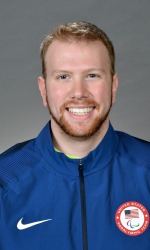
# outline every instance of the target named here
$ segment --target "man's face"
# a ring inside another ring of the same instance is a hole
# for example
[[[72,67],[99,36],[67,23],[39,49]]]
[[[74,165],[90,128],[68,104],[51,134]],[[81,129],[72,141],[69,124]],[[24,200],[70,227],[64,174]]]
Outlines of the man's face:
[[[83,138],[91,136],[99,130],[107,123],[108,126],[108,115],[113,102],[115,101],[116,92],[118,83],[117,79],[117,75],[114,75],[113,80],[110,71],[110,61],[107,49],[105,47],[100,41],[89,42],[70,42],[54,41],[49,47],[45,57],[46,69],[46,80],[39,76],[39,87],[43,101],[43,104],[48,107],[51,117],[51,125],[53,131],[56,127],[62,130],[68,135],[79,138]]]

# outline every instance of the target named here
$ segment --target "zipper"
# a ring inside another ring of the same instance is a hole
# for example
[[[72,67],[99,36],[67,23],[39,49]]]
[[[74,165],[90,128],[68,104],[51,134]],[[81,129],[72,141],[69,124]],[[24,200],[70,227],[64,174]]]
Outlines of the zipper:
[[[83,250],[88,250],[87,228],[86,210],[86,204],[85,187],[84,180],[83,167],[82,162],[83,161],[79,160],[79,164],[78,168],[79,172],[80,188],[80,192],[81,206],[82,223],[82,230],[83,246]]]

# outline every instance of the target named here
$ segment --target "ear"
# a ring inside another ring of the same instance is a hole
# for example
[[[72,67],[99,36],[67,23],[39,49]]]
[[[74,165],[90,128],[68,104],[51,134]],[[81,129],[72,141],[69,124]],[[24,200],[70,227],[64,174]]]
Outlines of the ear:
[[[46,87],[46,83],[45,79],[41,76],[39,77],[38,78],[38,85],[40,93],[42,98],[43,104],[46,108],[47,106],[47,94]]]
[[[118,75],[115,73],[113,77],[112,88],[112,104],[115,103],[116,99],[116,97],[118,86]]]

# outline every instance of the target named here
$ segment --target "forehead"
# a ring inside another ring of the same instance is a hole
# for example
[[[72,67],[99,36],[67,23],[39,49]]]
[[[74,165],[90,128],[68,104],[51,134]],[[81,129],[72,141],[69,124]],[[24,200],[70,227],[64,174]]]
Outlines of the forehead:
[[[100,68],[104,71],[110,73],[111,65],[109,56],[108,51],[104,44],[100,41],[88,42],[84,41],[76,42],[67,42],[55,40],[49,47],[45,56],[45,62],[47,74],[51,74],[53,71],[64,70],[68,70],[72,72],[82,72],[91,69],[96,69]]]
[[[83,48],[90,50],[96,50],[101,52],[103,51],[107,54],[109,54],[108,50],[102,41],[98,40],[94,41],[78,40],[63,41],[61,40],[54,40],[49,46],[46,52],[45,57],[45,58],[49,57],[46,55],[53,54],[59,50],[65,51],[65,52],[72,48],[74,51],[74,49],[83,50]]]
[[[104,44],[100,41],[94,41],[90,42],[84,41],[62,41],[56,40],[52,42],[52,43],[49,47],[46,53],[45,58],[45,64],[47,72],[54,70],[52,69],[57,69],[61,68],[73,70],[78,70],[78,71],[90,68],[102,68],[106,71],[110,71],[111,67],[111,64],[109,54],[107,49]]]
[[[104,44],[100,41],[86,42],[88,41],[71,41],[73,42],[55,40],[52,43],[49,47],[46,53],[45,58],[45,63],[47,74],[51,74],[54,71],[67,70],[71,72],[81,72],[86,71],[90,69],[100,69],[100,68],[104,71],[110,73],[111,69],[111,64],[109,54],[107,49]]]

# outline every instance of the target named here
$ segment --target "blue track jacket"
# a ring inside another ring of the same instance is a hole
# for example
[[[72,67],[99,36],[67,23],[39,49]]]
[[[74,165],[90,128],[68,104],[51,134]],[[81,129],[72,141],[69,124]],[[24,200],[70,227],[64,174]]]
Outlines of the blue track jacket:
[[[48,123],[37,138],[14,146],[5,152],[0,157],[0,250],[134,250],[150,250],[150,228],[149,223],[150,201],[150,143],[137,139],[122,132],[115,132],[111,125],[99,146],[82,159],[71,159],[62,153],[56,152],[53,146],[51,135],[50,123]]]

